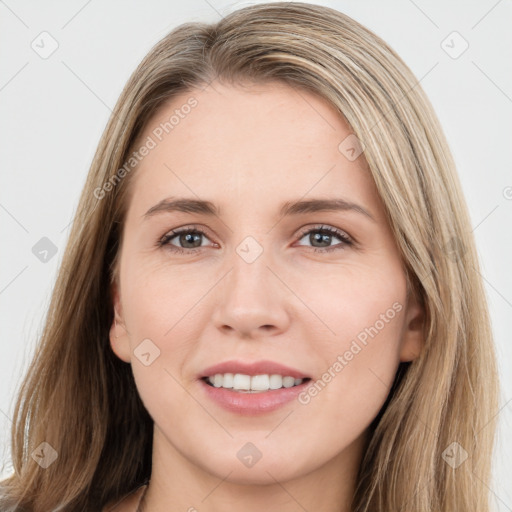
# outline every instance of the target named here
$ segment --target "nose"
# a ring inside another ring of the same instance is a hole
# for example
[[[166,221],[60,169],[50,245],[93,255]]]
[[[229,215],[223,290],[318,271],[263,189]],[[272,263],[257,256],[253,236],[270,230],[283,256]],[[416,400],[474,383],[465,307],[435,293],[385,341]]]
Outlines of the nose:
[[[292,295],[283,282],[286,282],[266,255],[264,251],[254,262],[248,263],[236,253],[231,258],[231,269],[225,277],[217,286],[215,299],[216,304],[212,319],[216,328],[220,330],[225,334],[234,336],[238,338],[255,339],[262,337],[276,335],[285,331],[289,327],[291,306],[287,303]]]

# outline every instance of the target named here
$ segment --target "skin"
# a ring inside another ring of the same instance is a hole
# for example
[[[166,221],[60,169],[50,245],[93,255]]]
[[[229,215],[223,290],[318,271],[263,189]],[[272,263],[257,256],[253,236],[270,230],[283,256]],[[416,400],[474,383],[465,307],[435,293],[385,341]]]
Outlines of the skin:
[[[141,162],[131,178],[132,194],[124,227],[118,279],[113,291],[116,316],[110,335],[112,349],[121,360],[131,364],[138,391],[155,424],[151,481],[144,500],[144,509],[154,512],[173,510],[210,512],[238,510],[294,512],[306,509],[322,512],[348,511],[368,427],[386,400],[399,363],[417,358],[421,350],[424,312],[407,293],[406,280],[396,244],[363,155],[351,162],[337,147],[351,132],[344,119],[323,99],[276,82],[242,87],[215,82],[205,89],[185,92],[159,110],[139,140],[143,140],[193,95],[199,103]],[[226,411],[206,397],[197,376],[206,366],[232,359],[277,361],[320,379],[362,330],[374,324],[396,302],[403,307],[306,406],[295,400],[275,411],[252,417]],[[354,211],[319,212],[279,218],[279,208],[284,201],[314,198],[342,198],[365,207],[375,220]],[[144,214],[159,201],[170,196],[209,200],[221,208],[218,218],[195,213],[165,212],[144,219]],[[199,252],[177,235],[170,244],[185,251],[182,255],[156,244],[170,229],[198,226],[208,234],[199,237]],[[315,232],[301,236],[301,228],[317,229],[323,225],[335,227],[356,240],[357,245],[348,246],[334,234],[325,244],[314,239]],[[263,247],[263,253],[250,265],[236,253],[236,247],[249,235]],[[151,339],[161,354],[147,367],[133,353],[143,339]],[[262,458],[249,469],[235,455],[249,441],[261,451]],[[122,504],[118,510],[136,510],[133,501]],[[314,252],[314,248],[338,247],[332,252]]]

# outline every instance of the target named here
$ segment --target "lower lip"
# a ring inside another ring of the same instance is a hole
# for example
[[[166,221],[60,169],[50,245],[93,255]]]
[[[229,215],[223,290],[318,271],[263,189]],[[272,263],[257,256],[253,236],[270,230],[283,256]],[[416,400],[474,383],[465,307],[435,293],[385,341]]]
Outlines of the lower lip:
[[[283,388],[263,392],[253,393],[236,392],[225,388],[211,386],[201,379],[200,384],[207,396],[216,403],[228,411],[248,415],[254,415],[267,413],[276,410],[297,398],[298,396],[312,380],[308,380],[299,385],[288,388]]]

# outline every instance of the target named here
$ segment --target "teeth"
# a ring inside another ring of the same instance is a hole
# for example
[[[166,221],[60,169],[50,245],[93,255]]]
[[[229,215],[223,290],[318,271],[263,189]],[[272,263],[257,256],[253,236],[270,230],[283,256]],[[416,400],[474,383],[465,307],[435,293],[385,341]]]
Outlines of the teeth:
[[[283,387],[287,388],[295,386],[294,385],[294,381],[296,380],[292,377],[284,377],[283,380]]]
[[[270,379],[268,375],[257,375],[252,377],[251,378],[251,390],[260,391],[265,391],[269,389],[270,387]]]
[[[251,377],[247,375],[241,374],[236,374],[234,375],[233,384],[233,389],[236,390],[250,390],[251,388]],[[219,377],[223,380],[223,375],[220,375],[220,374],[215,376],[216,378]]]
[[[269,388],[272,389],[277,389],[281,388],[283,384],[283,380],[281,375],[271,375],[269,379]]]
[[[237,374],[228,373],[224,374],[216,374],[207,378],[208,382],[215,387],[220,388],[231,389],[235,391],[246,392],[262,392],[279,389],[283,387],[288,388],[299,385],[303,382],[303,379],[287,376],[283,376],[275,374],[270,375],[266,374],[251,376],[243,374]]]
[[[226,373],[228,374],[224,374],[222,384],[221,382],[222,387],[227,388],[233,388],[234,382],[234,375],[230,373]]]

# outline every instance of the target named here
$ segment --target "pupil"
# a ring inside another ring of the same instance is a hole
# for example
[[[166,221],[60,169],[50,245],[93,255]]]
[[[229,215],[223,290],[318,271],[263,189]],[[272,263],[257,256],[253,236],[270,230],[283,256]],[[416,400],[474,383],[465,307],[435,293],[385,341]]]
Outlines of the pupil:
[[[328,246],[329,244],[331,235],[329,234],[317,233],[313,235],[314,240],[319,242],[324,243]]]
[[[187,243],[194,243],[194,237],[196,242],[198,239],[200,243],[200,236],[202,236],[198,233],[193,234],[189,233],[188,233],[181,236],[181,240],[182,244],[186,246]],[[197,247],[197,245],[193,245],[193,247]]]

